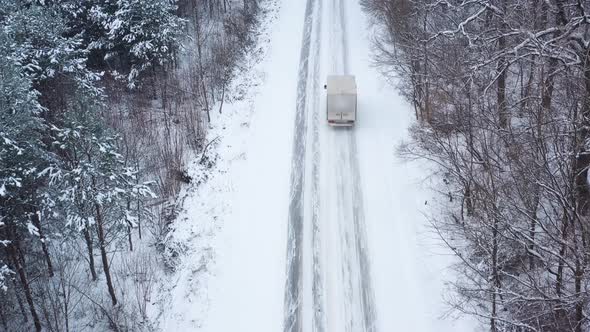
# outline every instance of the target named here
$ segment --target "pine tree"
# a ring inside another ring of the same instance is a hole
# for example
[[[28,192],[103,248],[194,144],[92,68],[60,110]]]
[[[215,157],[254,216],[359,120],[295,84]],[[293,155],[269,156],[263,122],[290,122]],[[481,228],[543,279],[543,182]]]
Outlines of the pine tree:
[[[100,105],[87,100],[81,100],[70,107],[72,111],[66,114],[64,128],[53,127],[54,144],[63,158],[63,163],[56,165],[47,171],[51,179],[50,183],[55,188],[61,209],[66,212],[67,226],[73,227],[84,234],[89,253],[91,265],[93,265],[92,244],[87,238],[88,234],[95,233],[108,291],[113,305],[118,303],[116,292],[112,280],[108,255],[108,246],[111,241],[123,239],[130,221],[135,219],[135,210],[129,209],[128,201],[154,196],[148,184],[136,184],[136,172],[126,167],[117,147],[118,138],[107,129],[96,113]]]
[[[163,65],[170,62],[180,45],[180,36],[185,22],[175,14],[176,8],[172,1],[162,0],[149,0],[145,1],[131,0],[121,0],[116,2],[95,0],[92,6],[74,5],[70,4],[67,8],[76,7],[76,19],[82,18],[88,21],[83,25],[93,27],[89,29],[82,28],[73,20],[74,31],[81,31],[84,35],[84,39],[89,48],[98,59],[92,59],[92,63],[101,64],[103,68],[108,64],[112,74],[116,77],[124,80],[130,88],[135,87],[139,81],[140,75],[148,69]]]
[[[0,242],[4,250],[3,262],[0,262],[0,288],[6,289],[7,285],[4,282],[6,274],[17,274],[22,287],[37,331],[41,331],[41,325],[35,306],[26,267],[22,263],[23,259],[20,244],[22,235],[28,232],[32,235],[38,235],[37,229],[31,222],[31,215],[36,213],[38,203],[35,199],[39,184],[37,178],[37,167],[47,162],[46,155],[43,151],[44,145],[39,134],[45,125],[37,116],[43,109],[37,101],[37,94],[32,88],[32,81],[23,71],[14,57],[12,51],[13,40],[7,34],[0,34],[0,90],[2,94],[0,105]]]

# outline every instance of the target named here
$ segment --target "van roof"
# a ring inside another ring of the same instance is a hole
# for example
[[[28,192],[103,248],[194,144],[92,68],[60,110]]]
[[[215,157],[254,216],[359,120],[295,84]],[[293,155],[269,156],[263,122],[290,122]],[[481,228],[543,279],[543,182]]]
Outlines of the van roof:
[[[327,75],[327,94],[352,94],[356,95],[356,84],[354,75]]]

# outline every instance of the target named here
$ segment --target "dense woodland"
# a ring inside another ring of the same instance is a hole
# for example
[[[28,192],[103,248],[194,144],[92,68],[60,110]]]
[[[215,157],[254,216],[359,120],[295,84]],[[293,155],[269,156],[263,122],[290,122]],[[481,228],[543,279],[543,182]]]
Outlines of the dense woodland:
[[[193,152],[197,153],[206,145],[205,134],[208,123],[215,120],[213,106],[221,104],[234,67],[250,44],[258,10],[258,0],[0,0],[0,331],[76,331],[86,329],[124,331],[151,329],[147,313],[154,289],[154,270],[165,264],[153,252],[165,250],[164,239],[181,183],[191,181],[185,170],[185,159]]]
[[[395,79],[399,89],[414,106],[419,123],[412,129],[412,140],[401,148],[401,153],[409,157],[425,158],[437,164],[434,178],[440,181],[443,212],[431,215],[434,228],[457,255],[460,279],[454,283],[454,294],[448,298],[460,311],[477,316],[488,325],[491,331],[587,331],[590,327],[588,322],[590,267],[590,193],[588,174],[590,153],[590,2],[578,0],[482,0],[460,1],[418,0],[364,0],[365,7],[375,18],[379,33],[375,40],[378,62],[386,73]]]

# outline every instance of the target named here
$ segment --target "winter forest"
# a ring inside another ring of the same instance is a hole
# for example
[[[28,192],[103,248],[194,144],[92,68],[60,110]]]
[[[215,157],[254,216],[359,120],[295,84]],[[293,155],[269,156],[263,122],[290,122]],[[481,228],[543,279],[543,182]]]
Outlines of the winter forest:
[[[400,78],[397,86],[413,105],[419,121],[412,130],[412,139],[399,150],[408,158],[425,158],[439,165],[434,175],[440,180],[439,192],[446,200],[440,214],[431,216],[432,224],[461,260],[453,298],[457,309],[479,317],[494,331],[587,331],[588,290],[590,259],[590,192],[588,176],[590,161],[590,8],[588,1],[505,0],[445,1],[413,0],[364,0],[365,8],[373,14],[383,33],[376,38],[377,59],[388,75]]]
[[[166,225],[174,218],[176,198],[180,185],[191,181],[185,171],[185,161],[190,152],[202,151],[205,145],[204,132],[208,123],[216,120],[211,106],[224,98],[224,90],[236,61],[248,47],[258,7],[256,0],[233,1],[229,0],[118,0],[1,0],[0,10],[0,331],[81,331],[90,326],[99,331],[136,331],[149,329],[145,311],[155,283],[153,269],[166,263],[160,257],[165,250]]]
[[[172,291],[160,279],[180,271],[190,244],[171,237],[173,224],[180,222],[184,202],[183,189],[204,186],[219,162],[220,137],[208,135],[229,104],[242,99],[247,91],[228,91],[251,53],[260,52],[255,43],[303,36],[300,61],[308,76],[289,81],[290,69],[275,60],[286,78],[275,89],[305,90],[308,85],[320,89],[321,55],[333,62],[342,55],[342,66],[359,67],[355,52],[371,52],[371,64],[388,83],[387,90],[400,94],[411,107],[413,121],[404,140],[383,148],[409,163],[418,160],[432,165],[420,174],[434,183],[435,199],[424,202],[430,209],[425,218],[431,230],[456,260],[450,268],[455,272],[444,297],[453,312],[476,319],[484,329],[494,332],[589,331],[590,239],[590,1],[581,0],[313,0],[257,0],[0,0],[0,331],[161,331],[153,308],[159,294]],[[364,288],[358,307],[378,308],[366,316],[365,332],[378,331],[374,320],[390,315],[371,302],[371,283],[381,271],[369,267],[379,261],[371,235],[357,225],[350,232],[368,237],[369,259],[358,258]],[[391,165],[376,165],[374,173],[364,171],[362,159],[358,167],[356,142],[372,141],[359,113],[358,137],[347,131],[351,151],[341,152],[357,166],[339,169],[343,178],[347,172],[356,172],[351,183],[332,181],[340,188],[349,183],[362,203],[363,193],[360,178],[375,176]],[[321,288],[341,280],[327,272],[313,281],[313,304],[331,305]],[[259,36],[264,14],[272,6],[280,33]],[[289,34],[288,19],[274,4],[293,9],[293,16],[301,14],[301,29]],[[179,276],[195,282],[186,288],[206,287],[198,278],[206,263]],[[267,189],[267,183],[290,176],[268,172],[252,183]],[[370,31],[370,50],[355,50],[353,45],[363,45],[354,30]],[[256,141],[272,154],[274,145],[291,142],[278,137]],[[308,138],[316,144],[333,133],[316,126]],[[265,234],[235,233],[245,241],[264,243]],[[322,181],[309,188],[292,178],[292,182],[320,197]],[[307,105],[321,106],[319,94],[309,88]],[[279,132],[293,123],[287,115],[275,118]],[[285,208],[280,200],[263,205],[272,212]],[[287,240],[276,248],[262,248],[263,253],[279,251],[283,258]],[[354,221],[364,217],[361,204],[354,202]],[[340,23],[321,21],[338,11]],[[361,82],[372,82],[366,73],[355,73]],[[328,150],[312,150],[316,161]],[[347,264],[349,249],[337,253]],[[312,180],[322,175],[318,160]],[[308,119],[323,119],[323,108]],[[231,178],[224,168],[214,176]],[[271,156],[277,164],[288,153]],[[343,54],[327,56],[331,46]],[[284,102],[270,98],[267,108]],[[222,204],[232,205],[229,196],[221,196]],[[368,22],[346,20],[366,15]],[[190,234],[197,242],[209,235]],[[247,159],[246,154],[238,151],[236,160]],[[196,177],[189,164],[199,164]],[[236,126],[248,131],[249,121]],[[239,288],[253,288],[239,280]],[[313,317],[321,323],[323,312]],[[297,310],[279,308],[289,314]],[[381,252],[388,257],[399,253]]]

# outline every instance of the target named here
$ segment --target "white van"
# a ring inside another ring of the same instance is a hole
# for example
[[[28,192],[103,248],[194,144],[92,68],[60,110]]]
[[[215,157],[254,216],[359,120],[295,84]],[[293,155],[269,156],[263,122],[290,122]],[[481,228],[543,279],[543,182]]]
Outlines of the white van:
[[[353,126],[356,120],[357,102],[357,92],[355,78],[353,75],[329,75],[327,78],[327,83],[324,87],[327,91],[327,120],[329,125],[334,126]]]

